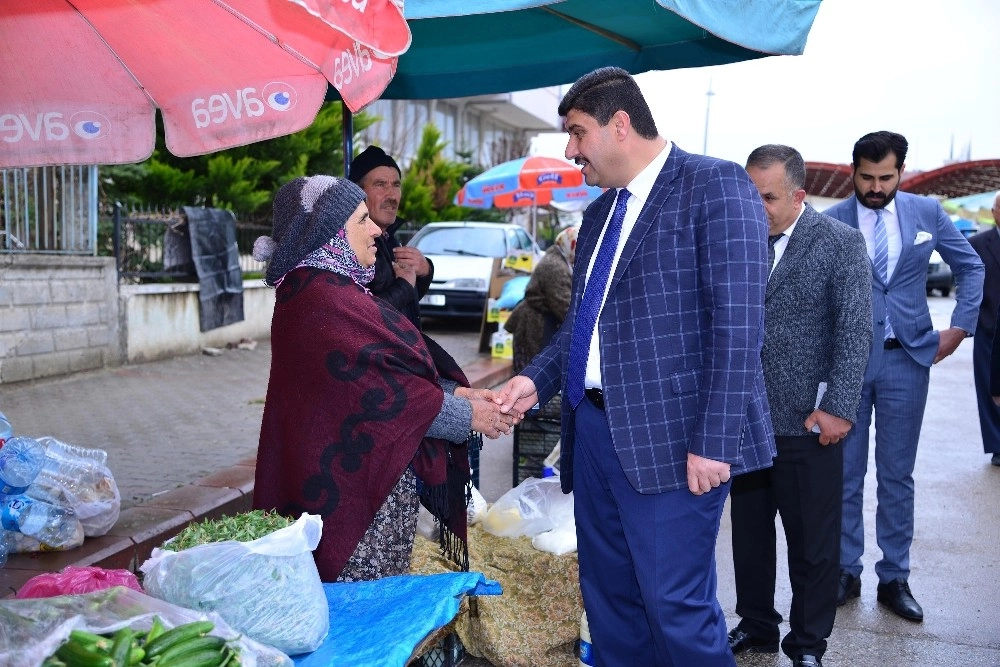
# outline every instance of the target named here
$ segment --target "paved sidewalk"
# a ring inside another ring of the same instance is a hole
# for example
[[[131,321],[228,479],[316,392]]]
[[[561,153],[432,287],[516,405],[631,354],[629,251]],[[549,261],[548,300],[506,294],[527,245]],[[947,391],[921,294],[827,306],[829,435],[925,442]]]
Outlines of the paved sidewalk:
[[[873,568],[878,552],[874,537],[875,468],[870,467],[866,488],[866,552],[862,596],[840,609],[825,661],[826,667],[965,666],[997,667],[1000,663],[1000,512],[1000,468],[990,466],[979,436],[971,368],[972,345],[968,340],[951,359],[932,369],[930,392],[916,469],[917,511],[911,585],[927,616],[923,624],[914,624],[895,617],[876,602]],[[76,445],[105,448],[124,502],[137,521],[151,515],[175,528],[185,515],[163,508],[165,498],[175,498],[203,476],[252,469],[246,460],[255,455],[270,358],[268,341],[261,341],[255,350],[228,350],[219,357],[197,355],[12,386],[0,385],[0,407],[20,433],[33,436],[50,435]],[[510,438],[486,442],[481,459],[481,491],[490,502],[510,488]],[[727,511],[718,540],[719,597],[731,627],[736,623],[729,522]],[[465,367],[482,359],[467,329],[452,340],[447,333],[430,331]],[[779,562],[776,608],[787,616],[790,599],[786,568]],[[785,666],[791,663],[782,656],[739,656],[739,667]],[[936,326],[946,324],[953,300],[931,299]],[[103,549],[110,551],[115,540],[108,538]],[[140,553],[148,545],[135,538]],[[486,665],[477,660],[465,664]]]
[[[107,450],[111,470],[122,496],[122,508],[130,507],[255,456],[270,364],[270,345],[265,340],[253,350],[226,350],[221,356],[194,355],[79,374],[70,377],[0,387],[0,411],[5,413],[17,433],[35,437],[50,436],[71,444]]]

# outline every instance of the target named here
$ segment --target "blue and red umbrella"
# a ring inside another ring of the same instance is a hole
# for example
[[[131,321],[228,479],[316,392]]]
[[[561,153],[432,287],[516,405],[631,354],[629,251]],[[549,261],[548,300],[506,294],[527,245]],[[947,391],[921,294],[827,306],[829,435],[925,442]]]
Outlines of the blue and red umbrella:
[[[585,185],[582,173],[576,165],[558,158],[542,156],[531,156],[506,162],[491,168],[467,182],[455,197],[455,204],[472,208],[508,208],[547,205],[551,203],[584,202],[591,201],[604,192],[602,188]]]

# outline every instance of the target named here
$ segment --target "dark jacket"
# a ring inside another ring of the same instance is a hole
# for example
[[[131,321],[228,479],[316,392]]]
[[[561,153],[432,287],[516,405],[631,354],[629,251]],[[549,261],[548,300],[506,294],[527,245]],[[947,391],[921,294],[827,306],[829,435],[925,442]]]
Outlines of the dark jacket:
[[[393,236],[405,221],[397,216],[395,221],[382,236],[376,239],[377,251],[376,255],[375,278],[367,285],[371,292],[386,301],[402,313],[419,329],[421,329],[419,309],[419,301],[427,291],[433,278],[434,268],[429,259],[430,271],[426,277],[417,277],[416,287],[412,286],[404,279],[396,277],[392,265],[394,254],[392,249],[403,245]]]

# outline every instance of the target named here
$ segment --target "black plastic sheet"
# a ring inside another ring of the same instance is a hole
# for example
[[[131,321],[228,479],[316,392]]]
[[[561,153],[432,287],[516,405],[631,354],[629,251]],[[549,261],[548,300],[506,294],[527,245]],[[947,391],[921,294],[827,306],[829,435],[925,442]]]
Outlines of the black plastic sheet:
[[[200,299],[200,330],[204,332],[244,320],[242,274],[239,264],[239,255],[236,241],[235,218],[231,211],[212,208],[184,207],[191,245],[191,254],[199,281]]]

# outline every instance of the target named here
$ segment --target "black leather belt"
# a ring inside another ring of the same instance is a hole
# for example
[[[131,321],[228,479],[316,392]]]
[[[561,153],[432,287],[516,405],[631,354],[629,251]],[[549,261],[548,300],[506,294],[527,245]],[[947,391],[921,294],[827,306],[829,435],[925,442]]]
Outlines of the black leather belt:
[[[886,338],[884,342],[883,346],[885,350],[901,349],[903,346],[899,339],[895,338]]]
[[[602,389],[594,388],[585,388],[585,397],[598,409],[603,411],[605,408],[603,393]]]

